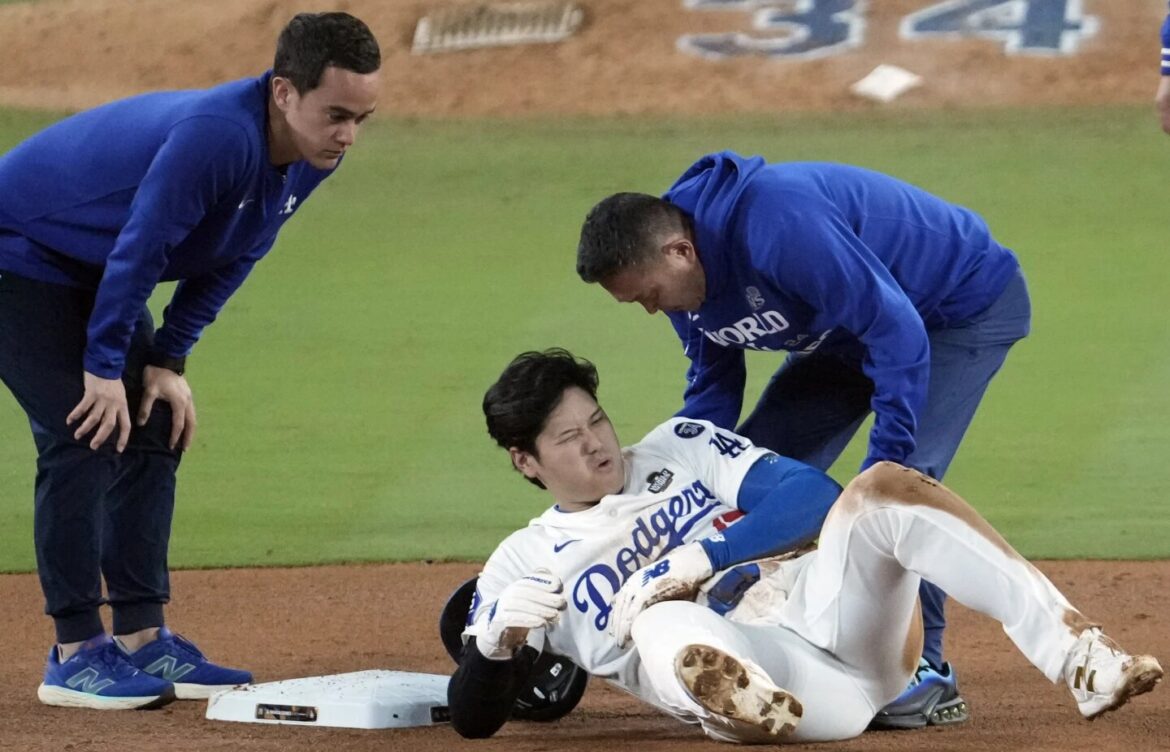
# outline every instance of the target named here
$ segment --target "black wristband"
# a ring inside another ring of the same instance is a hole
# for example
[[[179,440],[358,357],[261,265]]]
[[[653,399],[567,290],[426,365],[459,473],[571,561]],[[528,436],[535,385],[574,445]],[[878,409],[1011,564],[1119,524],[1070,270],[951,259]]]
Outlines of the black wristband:
[[[160,353],[152,351],[148,358],[147,365],[170,370],[179,375],[183,375],[185,371],[186,357],[173,357]]]

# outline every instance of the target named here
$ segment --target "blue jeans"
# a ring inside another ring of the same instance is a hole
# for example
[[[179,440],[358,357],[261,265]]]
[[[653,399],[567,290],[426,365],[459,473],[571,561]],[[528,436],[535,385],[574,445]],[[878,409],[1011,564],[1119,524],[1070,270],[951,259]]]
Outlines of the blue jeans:
[[[903,463],[941,481],[954,456],[992,377],[999,371],[1011,346],[1029,333],[1031,314],[1030,301],[1024,276],[1018,271],[999,298],[981,314],[956,327],[927,331],[930,344],[930,377],[925,403],[917,418],[916,449]],[[790,355],[772,378],[755,409],[737,430],[757,444],[826,471],[834,463],[869,413],[873,386],[856,359],[816,351],[807,355]],[[921,591],[925,637],[924,656],[935,666],[941,665],[945,594],[929,583],[923,581]]]
[[[134,425],[125,452],[117,454],[114,435],[97,451],[75,438],[64,420],[84,394],[82,360],[88,320],[94,301],[94,292],[30,280],[0,270],[0,378],[27,414],[38,454],[34,491],[34,538],[39,579],[46,599],[45,612],[54,618],[58,643],[83,641],[104,631],[98,608],[107,601],[112,607],[114,633],[124,634],[163,624],[163,605],[170,597],[167,555],[174,503],[175,477],[181,452],[168,448],[171,420],[169,404],[157,402],[145,426]],[[143,392],[141,377],[155,330],[149,312],[143,308],[133,334],[123,378],[133,423]],[[102,575],[107,585],[108,601],[102,597]]]

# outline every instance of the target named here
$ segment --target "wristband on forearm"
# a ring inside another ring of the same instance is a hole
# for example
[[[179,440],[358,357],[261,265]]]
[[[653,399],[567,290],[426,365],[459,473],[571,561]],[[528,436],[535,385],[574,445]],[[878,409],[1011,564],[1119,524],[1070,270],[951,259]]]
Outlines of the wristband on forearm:
[[[169,370],[179,375],[183,375],[185,371],[186,357],[173,357],[165,354],[152,351],[148,357],[147,364],[148,365]]]

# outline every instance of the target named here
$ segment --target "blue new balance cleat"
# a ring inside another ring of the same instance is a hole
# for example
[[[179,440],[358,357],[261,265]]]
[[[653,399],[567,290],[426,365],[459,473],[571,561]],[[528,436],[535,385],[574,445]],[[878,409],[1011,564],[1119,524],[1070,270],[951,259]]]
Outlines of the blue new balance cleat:
[[[64,662],[60,662],[56,644],[51,649],[45,670],[43,683],[38,687],[38,698],[46,705],[66,707],[80,707],[105,710],[150,709],[161,707],[176,699],[175,690],[171,683],[142,672],[130,664],[109,635],[104,633],[83,643],[78,651]]]
[[[217,691],[251,683],[253,674],[246,671],[219,666],[209,661],[193,643],[164,626],[160,628],[157,639],[144,645],[136,651],[128,654],[128,660],[142,672],[173,682],[177,699],[205,699]]]
[[[941,670],[936,670],[924,659],[920,659],[919,667],[906,690],[897,698],[881,710],[870,723],[869,728],[881,730],[898,729],[913,729],[931,726],[951,725],[966,722],[969,718],[969,711],[966,703],[959,694],[956,676],[949,663],[943,663]]]

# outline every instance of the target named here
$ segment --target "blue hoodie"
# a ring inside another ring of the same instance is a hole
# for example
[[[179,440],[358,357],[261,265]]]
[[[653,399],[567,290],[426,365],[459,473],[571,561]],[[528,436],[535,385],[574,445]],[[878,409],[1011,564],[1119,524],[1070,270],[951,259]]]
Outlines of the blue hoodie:
[[[668,313],[691,361],[684,405],[679,414],[733,428],[741,412],[746,374],[743,349],[809,353],[817,348],[857,362],[876,387],[872,400],[875,422],[863,468],[881,460],[904,461],[915,449],[916,415],[923,403],[929,376],[929,344],[926,331],[961,324],[987,308],[1001,294],[1019,266],[1016,256],[993,240],[982,218],[904,182],[863,168],[827,163],[765,163],[763,159],[724,152],[703,156],[663,196],[693,218],[696,245],[706,277],[706,298],[698,311]]]
[[[1162,49],[1161,60],[1161,76],[1170,76],[1170,15],[1168,15],[1161,28]]]
[[[329,173],[300,160],[281,170],[269,163],[267,129],[270,73],[208,89],[149,94],[114,102],[67,118],[28,139],[0,158],[0,270],[43,281],[97,291],[82,367],[103,379],[122,375],[130,337],[142,308],[159,280],[180,280],[153,345],[160,353],[177,358],[186,355],[257,261],[270,250],[280,227]]]

